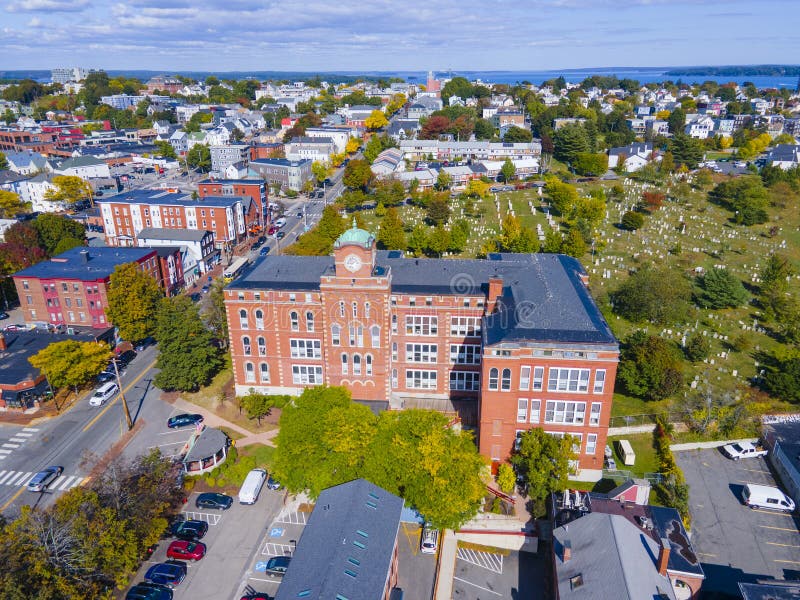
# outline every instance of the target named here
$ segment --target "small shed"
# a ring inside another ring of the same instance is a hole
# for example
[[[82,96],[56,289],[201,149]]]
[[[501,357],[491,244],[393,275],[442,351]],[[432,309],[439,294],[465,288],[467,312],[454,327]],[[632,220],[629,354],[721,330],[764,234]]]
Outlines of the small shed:
[[[619,455],[622,459],[624,464],[628,466],[634,465],[636,457],[632,447],[628,440],[618,440],[615,442],[617,445],[617,450]]]

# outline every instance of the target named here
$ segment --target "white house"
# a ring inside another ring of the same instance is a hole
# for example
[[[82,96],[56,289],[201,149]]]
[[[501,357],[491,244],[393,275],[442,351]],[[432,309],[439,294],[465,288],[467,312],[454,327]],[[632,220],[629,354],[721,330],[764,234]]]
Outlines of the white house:
[[[692,138],[701,139],[705,139],[712,135],[714,130],[714,120],[710,117],[702,115],[698,115],[686,124],[684,132]]]
[[[767,154],[767,162],[772,166],[777,166],[785,170],[800,166],[800,145],[782,144],[778,144]]]
[[[371,170],[376,177],[381,178],[389,177],[399,172],[405,171],[405,161],[403,158],[403,152],[397,148],[389,148],[378,155],[371,166]]]
[[[652,143],[634,143],[627,146],[609,149],[609,158],[608,165],[609,169],[615,168],[620,164],[620,160],[624,160],[624,167],[626,171],[631,172],[637,171],[653,160],[654,150]]]
[[[22,175],[32,175],[41,172],[48,172],[53,170],[45,157],[36,152],[10,152],[6,154],[9,170]]]
[[[334,149],[335,153],[340,154],[345,152],[348,141],[354,134],[353,130],[349,128],[322,127],[316,128],[307,128],[305,132],[306,137],[311,138],[325,138],[330,140],[334,145]]]
[[[286,144],[285,153],[287,160],[291,161],[308,160],[326,163],[330,160],[330,155],[335,152],[336,146],[331,137],[297,137],[292,139],[290,143]]]
[[[62,202],[53,202],[45,199],[45,195],[47,191],[56,189],[52,182],[52,176],[47,174],[39,174],[30,179],[24,181],[20,187],[21,192],[20,196],[23,201],[31,204],[31,210],[34,212],[59,212],[66,209],[66,203]]]
[[[56,167],[54,172],[58,175],[76,176],[86,180],[100,178],[111,178],[111,173],[107,163],[92,156],[78,156],[65,160]]]

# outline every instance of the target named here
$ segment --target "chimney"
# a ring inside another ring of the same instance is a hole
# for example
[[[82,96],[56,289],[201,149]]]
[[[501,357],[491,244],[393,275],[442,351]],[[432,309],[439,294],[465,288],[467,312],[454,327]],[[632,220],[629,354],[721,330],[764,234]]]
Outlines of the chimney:
[[[661,545],[659,551],[657,567],[658,573],[663,576],[666,576],[670,553],[670,544],[668,538],[660,538]]]
[[[571,558],[571,539],[565,539],[562,545],[562,559],[564,563],[569,562]]]
[[[490,277],[488,282],[487,313],[491,313],[493,312],[498,299],[502,296],[503,290],[503,279],[500,277]]]
[[[7,345],[5,337],[1,331],[0,333],[0,352],[7,350]]]
[[[81,259],[81,263],[83,264],[87,264],[89,260],[89,254],[88,250],[82,250],[79,252]]]

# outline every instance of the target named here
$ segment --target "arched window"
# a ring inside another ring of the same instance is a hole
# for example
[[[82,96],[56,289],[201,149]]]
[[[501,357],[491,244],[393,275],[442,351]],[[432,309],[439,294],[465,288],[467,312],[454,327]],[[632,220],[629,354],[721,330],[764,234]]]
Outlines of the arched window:
[[[373,348],[380,348],[380,328],[378,325],[374,325],[370,328],[371,346]]]
[[[294,311],[293,310],[290,314],[291,330],[294,331],[299,331],[299,320],[298,313]]]
[[[346,353],[342,353],[341,358],[341,366],[342,374],[344,375],[348,373],[348,356]]]
[[[248,382],[255,382],[255,373],[253,364],[248,361],[245,365],[245,380]]]
[[[501,387],[501,391],[509,391],[511,388],[511,370],[507,368],[502,371]]]
[[[247,329],[248,327],[248,319],[247,312],[244,308],[239,311],[240,323],[240,328],[243,329]]]
[[[491,368],[489,375],[489,390],[498,390],[498,384],[499,372],[497,368]]]
[[[260,365],[260,377],[262,383],[269,383],[270,379],[269,374],[269,367],[267,363],[262,362]]]
[[[259,356],[266,356],[266,345],[265,338],[261,337],[257,337],[257,341]]]
[[[310,311],[306,311],[306,323],[307,331],[310,332],[314,332],[314,313]]]
[[[398,372],[397,368],[392,370],[391,379],[391,385],[392,389],[394,389],[398,388]]]
[[[331,328],[331,342],[333,346],[339,346],[341,343],[341,327],[337,324],[333,324]]]
[[[244,355],[249,356],[251,355],[251,341],[249,336],[243,336],[242,339],[243,348],[244,352]]]
[[[255,311],[255,323],[256,329],[263,330],[264,326],[263,312],[260,308]]]
[[[353,318],[357,318],[358,314],[358,306],[357,302],[352,302],[352,316]]]
[[[345,305],[344,301],[340,301],[339,303],[339,307],[340,317],[345,317]]]
[[[358,354],[354,354],[353,357],[353,374],[356,375],[361,375],[361,356]]]
[[[366,375],[370,377],[373,373],[373,367],[372,369],[373,362],[372,355],[368,353],[365,357],[365,365]]]

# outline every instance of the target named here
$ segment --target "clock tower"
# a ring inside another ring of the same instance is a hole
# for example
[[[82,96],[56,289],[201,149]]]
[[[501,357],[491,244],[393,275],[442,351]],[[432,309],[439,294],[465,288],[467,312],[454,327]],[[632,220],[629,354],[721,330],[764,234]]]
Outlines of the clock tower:
[[[375,237],[367,231],[358,228],[354,218],[352,228],[344,232],[334,243],[334,255],[336,276],[344,278],[364,278],[372,276],[375,265],[375,258],[376,248]]]

